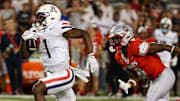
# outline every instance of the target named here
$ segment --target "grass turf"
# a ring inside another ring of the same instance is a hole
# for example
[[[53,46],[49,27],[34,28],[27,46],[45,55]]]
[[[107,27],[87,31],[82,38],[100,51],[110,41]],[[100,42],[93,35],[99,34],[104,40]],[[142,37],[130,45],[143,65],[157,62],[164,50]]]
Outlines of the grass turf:
[[[130,101],[130,100],[125,100],[125,99],[79,99],[77,101]],[[13,99],[12,98],[0,98],[0,101],[34,101],[34,99],[14,98]],[[47,99],[47,101],[56,101],[55,99],[52,98]],[[133,100],[133,101],[142,101],[142,100]],[[132,101],[132,100],[131,100]]]
[[[77,101],[144,101],[141,99],[132,99],[134,100],[130,99],[109,99],[111,98],[103,99],[92,99],[88,98],[90,99],[77,99]],[[34,101],[34,99],[30,98],[0,98],[0,101]],[[57,101],[53,98],[48,98],[47,101]],[[177,101],[175,100],[169,100],[172,101]]]
[[[115,97],[111,98],[107,96],[100,96],[96,97],[90,96],[77,96],[77,100],[75,101],[144,101],[144,97],[136,96],[138,97],[132,96],[130,96],[126,98],[121,98]],[[0,93],[0,101],[35,101],[33,96],[31,95],[14,95],[16,96],[10,95],[1,95]],[[57,101],[55,100],[55,96],[49,95],[50,96],[46,96],[46,100],[47,99],[46,101]],[[170,101],[180,101],[180,97],[172,97],[171,96]]]

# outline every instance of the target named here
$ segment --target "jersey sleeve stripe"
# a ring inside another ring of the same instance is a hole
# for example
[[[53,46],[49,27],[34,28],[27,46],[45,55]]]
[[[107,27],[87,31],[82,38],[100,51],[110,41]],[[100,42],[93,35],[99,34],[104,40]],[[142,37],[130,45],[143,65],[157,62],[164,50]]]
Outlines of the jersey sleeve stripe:
[[[62,25],[71,25],[67,22],[63,22]]]
[[[63,26],[62,29],[68,28],[72,28],[72,26]]]

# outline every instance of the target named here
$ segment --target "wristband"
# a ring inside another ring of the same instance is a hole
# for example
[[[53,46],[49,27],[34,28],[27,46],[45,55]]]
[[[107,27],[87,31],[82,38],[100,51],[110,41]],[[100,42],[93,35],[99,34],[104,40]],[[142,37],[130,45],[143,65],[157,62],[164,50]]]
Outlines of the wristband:
[[[91,53],[89,53],[88,56],[94,56],[95,53],[93,52]]]
[[[173,53],[175,48],[174,44],[171,48],[171,51],[169,52]]]

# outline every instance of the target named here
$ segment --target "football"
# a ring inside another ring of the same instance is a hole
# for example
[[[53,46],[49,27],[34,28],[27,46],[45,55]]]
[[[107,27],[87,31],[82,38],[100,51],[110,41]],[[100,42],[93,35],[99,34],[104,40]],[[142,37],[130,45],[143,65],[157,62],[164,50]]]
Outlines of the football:
[[[29,51],[35,51],[39,46],[39,37],[37,40],[31,39],[27,40],[27,47]]]

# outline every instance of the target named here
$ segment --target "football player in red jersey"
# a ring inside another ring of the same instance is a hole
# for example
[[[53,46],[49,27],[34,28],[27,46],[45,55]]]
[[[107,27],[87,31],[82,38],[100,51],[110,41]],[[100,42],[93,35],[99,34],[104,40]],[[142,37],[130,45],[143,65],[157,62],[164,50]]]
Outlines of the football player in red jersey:
[[[123,66],[127,67],[127,69],[135,71],[139,71],[140,70],[147,74],[150,80],[151,80],[151,84],[146,96],[145,101],[159,101],[163,100],[164,101],[168,101],[169,95],[169,91],[172,87],[174,83],[175,79],[175,78],[174,74],[170,68],[166,68],[161,61],[159,57],[156,53],[161,51],[166,50],[171,52],[180,53],[180,48],[173,46],[166,45],[162,44],[153,43],[149,43],[139,39],[135,39],[134,36],[132,29],[128,26],[124,24],[120,25],[116,25],[111,29],[109,37],[110,45],[111,45],[115,48],[118,49],[115,55],[115,58],[117,62]],[[133,83],[127,82],[127,83],[119,79],[119,87],[127,92],[128,88],[131,88],[132,84]]]

